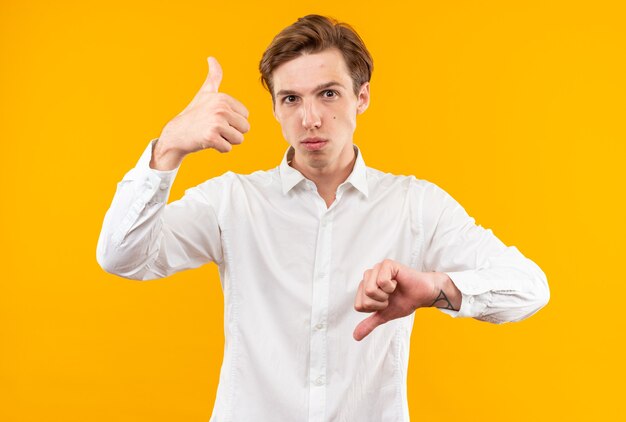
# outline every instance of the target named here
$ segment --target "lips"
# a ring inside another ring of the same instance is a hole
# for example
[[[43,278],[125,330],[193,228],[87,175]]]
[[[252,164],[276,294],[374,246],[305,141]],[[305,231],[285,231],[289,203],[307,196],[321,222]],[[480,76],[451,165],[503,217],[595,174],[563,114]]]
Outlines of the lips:
[[[328,141],[322,138],[314,137],[310,138],[307,138],[301,141],[301,143],[304,147],[306,149],[310,151],[314,151],[318,150],[322,148],[326,145]]]

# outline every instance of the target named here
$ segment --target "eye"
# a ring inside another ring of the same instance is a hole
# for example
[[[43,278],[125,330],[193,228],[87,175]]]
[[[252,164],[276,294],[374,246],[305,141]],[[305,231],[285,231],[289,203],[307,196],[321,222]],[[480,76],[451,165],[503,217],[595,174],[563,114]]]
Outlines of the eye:
[[[297,99],[298,98],[294,95],[288,95],[284,97],[283,100],[284,103],[294,103]]]
[[[337,92],[333,90],[324,90],[322,94],[324,98],[333,98],[337,96]]]

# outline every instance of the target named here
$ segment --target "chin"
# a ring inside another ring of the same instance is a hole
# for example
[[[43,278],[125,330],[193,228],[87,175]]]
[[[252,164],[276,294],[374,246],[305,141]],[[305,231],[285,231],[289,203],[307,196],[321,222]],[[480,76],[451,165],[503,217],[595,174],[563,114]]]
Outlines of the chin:
[[[333,162],[336,158],[327,153],[318,152],[316,153],[309,153],[305,155],[306,160],[309,166],[313,168],[320,169],[327,167]]]
[[[328,163],[327,160],[310,160],[308,163],[311,168],[320,169],[327,167]]]

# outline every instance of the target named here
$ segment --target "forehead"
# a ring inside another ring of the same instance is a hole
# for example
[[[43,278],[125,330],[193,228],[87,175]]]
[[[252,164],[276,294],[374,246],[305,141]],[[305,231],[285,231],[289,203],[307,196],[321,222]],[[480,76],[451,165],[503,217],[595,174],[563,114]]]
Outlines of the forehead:
[[[272,79],[275,92],[286,90],[298,92],[307,92],[322,84],[333,81],[337,82],[348,90],[352,82],[343,56],[339,50],[333,48],[325,50],[321,52],[312,54],[304,54],[277,67],[272,74]]]

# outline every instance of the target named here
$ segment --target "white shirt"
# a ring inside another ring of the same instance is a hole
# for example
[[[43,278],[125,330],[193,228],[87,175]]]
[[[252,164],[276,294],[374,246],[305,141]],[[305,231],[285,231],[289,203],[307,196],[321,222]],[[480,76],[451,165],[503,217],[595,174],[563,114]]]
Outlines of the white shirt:
[[[406,382],[413,314],[381,325],[359,343],[351,336],[356,325],[368,315],[354,310],[355,295],[364,271],[387,257],[422,271],[446,272],[463,294],[460,311],[441,310],[455,317],[471,317],[495,323],[521,320],[533,314],[548,302],[549,290],[544,272],[512,246],[507,247],[489,231],[479,226],[452,197],[434,184],[414,177],[394,175],[366,167],[358,147],[353,173],[338,188],[335,201],[328,208],[311,181],[287,164],[293,149],[288,149],[279,167],[246,175],[229,172],[186,190],[183,198],[166,205],[170,189],[177,171],[158,171],[150,168],[152,141],[134,168],[125,175],[106,214],[97,247],[97,260],[107,272],[138,280],[156,279],[213,261],[218,264],[224,296],[225,351],[211,422],[285,421],[384,422],[409,421]]]

